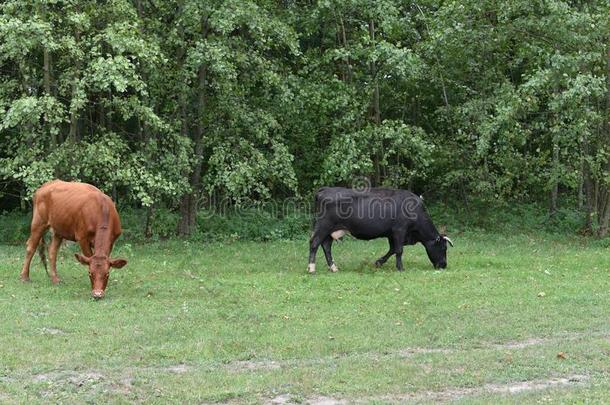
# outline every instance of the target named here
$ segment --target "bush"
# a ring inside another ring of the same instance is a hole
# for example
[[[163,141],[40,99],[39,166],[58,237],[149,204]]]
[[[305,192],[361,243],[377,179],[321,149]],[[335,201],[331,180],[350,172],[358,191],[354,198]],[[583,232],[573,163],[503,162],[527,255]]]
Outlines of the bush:
[[[223,215],[213,214],[202,210],[197,217],[197,230],[193,238],[202,241],[211,241],[250,240],[261,241],[302,238],[311,227],[311,215],[307,213],[294,213],[281,217],[263,210],[252,209]]]
[[[203,242],[215,241],[226,242],[237,240],[248,240],[261,241],[302,238],[307,235],[311,227],[312,221],[310,214],[297,212],[284,216],[280,216],[264,209],[252,209],[235,211],[224,214],[213,213],[206,210],[199,210],[196,221],[196,229],[190,239]],[[146,216],[146,209],[121,208],[120,212],[123,229],[122,239],[133,241],[145,241],[144,234]],[[153,240],[166,239],[175,237],[179,217],[179,213],[165,208],[157,208],[154,214],[152,225]]]
[[[450,235],[464,231],[475,231],[501,233],[527,233],[543,231],[551,233],[576,234],[583,226],[584,213],[576,210],[560,209],[551,217],[545,207],[537,204],[472,205],[456,207],[438,203],[428,207],[430,215],[437,227],[446,226]],[[268,210],[253,208],[224,214],[213,213],[205,210],[199,210],[196,222],[196,230],[190,239],[201,242],[219,241],[224,243],[241,240],[266,241],[284,239],[306,239],[312,228],[312,215],[304,211],[295,211],[287,215],[279,215]],[[19,211],[5,212],[0,215],[0,243],[16,244],[25,242],[28,238],[31,215]],[[144,234],[146,215],[146,209],[119,208],[123,229],[121,240],[138,242],[145,241]],[[152,226],[153,240],[173,238],[179,221],[179,213],[165,208],[159,208],[155,210]]]
[[[147,213],[145,209],[136,209],[128,207],[119,209],[123,231],[122,239],[134,241],[140,241],[145,240],[144,235]],[[165,239],[175,236],[176,231],[179,218],[179,214],[166,208],[158,208],[154,210],[152,222],[152,237],[154,240]]]
[[[542,231],[551,233],[574,234],[584,227],[584,214],[578,210],[563,208],[550,215],[547,207],[534,203],[527,204],[523,203],[517,204],[511,204],[505,203],[496,205],[484,204],[472,204],[467,207],[456,207],[438,203],[428,209],[436,226],[447,225],[450,233],[463,230],[503,233]]]
[[[11,244],[25,244],[30,234],[31,214],[32,213],[26,214],[20,211],[14,211],[10,212],[2,212],[0,215],[0,243]]]

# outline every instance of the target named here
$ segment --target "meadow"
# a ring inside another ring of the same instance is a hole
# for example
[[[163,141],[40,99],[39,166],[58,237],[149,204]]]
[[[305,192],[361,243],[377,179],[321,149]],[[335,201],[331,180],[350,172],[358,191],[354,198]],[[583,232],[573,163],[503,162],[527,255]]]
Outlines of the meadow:
[[[472,403],[609,402],[610,398],[610,257],[606,241],[539,231],[499,234],[485,231],[466,231],[452,236],[456,246],[449,251],[447,270],[434,271],[420,245],[405,249],[405,273],[395,272],[393,257],[382,269],[371,263],[386,251],[386,241],[345,241],[333,246],[340,272],[329,273],[319,251],[317,275],[306,274],[307,238],[264,242],[244,241],[204,243],[172,240],[149,243],[118,242],[114,255],[129,259],[127,267],[112,272],[105,300],[92,301],[86,269],[74,260],[75,245],[63,245],[57,265],[63,283],[52,287],[38,257],[33,260],[32,282],[26,285],[17,279],[25,249],[20,245],[0,245],[0,403],[182,402],[187,403],[338,403],[457,402]]]

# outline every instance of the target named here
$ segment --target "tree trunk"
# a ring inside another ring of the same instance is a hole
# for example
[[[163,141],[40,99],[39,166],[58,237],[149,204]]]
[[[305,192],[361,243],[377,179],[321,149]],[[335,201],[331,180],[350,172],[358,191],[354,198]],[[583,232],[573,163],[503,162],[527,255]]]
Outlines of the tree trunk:
[[[380,125],[381,121],[380,100],[380,96],[379,85],[377,77],[377,67],[375,62],[370,62],[369,66],[372,82],[373,80],[373,98],[371,108],[371,119],[376,125]],[[374,186],[379,186],[382,180],[381,175],[382,169],[380,163],[383,153],[383,140],[380,140],[381,143],[379,149],[376,149],[373,157],[374,179]],[[369,33],[372,43],[375,44],[375,37],[376,33],[375,28],[375,24],[372,19],[369,23]]]
[[[19,190],[20,211],[24,212],[27,210],[26,199],[26,194],[25,187],[26,186],[22,185]]]
[[[51,60],[51,56],[46,46],[43,51],[43,55],[44,85],[44,90],[47,96],[51,96],[51,75],[50,70]]]
[[[97,98],[97,128],[91,128],[94,134],[96,130],[98,128],[104,128],[106,124],[106,117],[104,108],[102,102],[102,97],[100,96],[98,97]],[[93,122],[92,125],[93,127]]]
[[[70,116],[70,128],[68,137],[71,141],[75,142],[79,140],[78,125],[79,116],[78,112],[71,109]],[[81,63],[80,58],[77,57],[75,61],[75,76],[72,85],[72,101],[77,97],[77,88],[80,77]],[[79,29],[76,29],[75,34],[75,44],[77,48],[80,44],[80,38],[81,34]],[[76,10],[81,11],[77,5]]]
[[[345,28],[344,21],[341,15],[339,15],[341,31],[341,36],[342,44],[346,51],[347,53],[347,46],[348,48],[346,30]],[[351,81],[353,75],[352,71],[352,67],[350,58],[348,53],[347,61],[346,59],[347,71],[347,81]]]
[[[598,209],[598,215],[599,223],[598,236],[603,237],[607,236],[608,234],[610,218],[610,190],[606,179],[603,177],[601,186],[603,191],[601,201],[602,199],[601,209]],[[610,48],[608,48],[606,57],[607,69],[607,85],[606,104],[603,129],[606,142],[610,142]],[[606,170],[610,172],[610,158],[609,158],[606,165]]]
[[[584,158],[581,158],[580,171],[580,175],[578,191],[577,196],[577,207],[580,212],[584,208],[585,194],[585,162]],[[581,146],[581,150],[585,151],[584,150],[584,141]]]
[[[374,84],[373,93],[372,117],[374,122],[377,124],[381,124],[381,118],[379,94],[379,84],[377,78],[377,68],[375,62],[370,62],[370,73]],[[375,26],[374,21],[371,20],[369,23],[369,33],[371,41],[375,44]]]
[[[552,180],[553,182],[551,190],[551,195],[550,214],[553,215],[557,212],[557,206],[559,183],[558,175],[559,171],[559,149],[558,140],[553,136],[553,146],[552,144],[553,152],[553,161]]]
[[[153,234],[152,229],[153,220],[154,216],[154,208],[153,206],[149,206],[148,208],[147,206],[146,218],[144,236],[147,240],[151,238]]]
[[[593,196],[594,191],[593,188],[592,175],[590,171],[589,164],[587,161],[585,164],[583,177],[585,197],[585,223],[584,232],[590,235],[593,231],[593,217],[594,213]],[[585,148],[584,152],[585,156],[589,156],[589,151],[588,144],[585,144]]]
[[[195,130],[192,136],[194,147],[195,160],[190,177],[190,182],[191,192],[182,196],[180,206],[180,211],[181,217],[178,226],[178,232],[179,236],[190,236],[195,229],[197,210],[197,203],[200,192],[201,184],[201,175],[203,156],[203,142],[204,122],[203,122],[206,105],[206,98],[205,85],[207,73],[207,68],[204,63],[199,67],[198,74],[198,95],[196,115],[195,119],[196,121]],[[203,37],[206,38],[208,30],[208,21],[207,16],[202,22]]]
[[[43,48],[43,83],[45,96],[50,97],[52,96],[51,83],[51,55],[47,46],[45,45]],[[46,129],[49,134],[50,143],[52,150],[56,149],[58,143],[57,138],[55,134],[51,129],[46,121],[45,123]],[[39,5],[38,10],[41,19],[44,21],[46,20],[46,10],[44,5]]]

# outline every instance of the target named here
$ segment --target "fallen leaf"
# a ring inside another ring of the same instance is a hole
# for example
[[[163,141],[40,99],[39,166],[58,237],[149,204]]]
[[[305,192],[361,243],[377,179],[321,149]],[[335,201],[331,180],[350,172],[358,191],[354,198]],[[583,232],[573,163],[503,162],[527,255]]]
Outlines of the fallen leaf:
[[[562,359],[567,359],[566,353],[564,352],[560,352],[557,354],[557,358]]]
[[[545,297],[546,293],[545,295],[545,292],[539,292],[538,295],[538,297]]]

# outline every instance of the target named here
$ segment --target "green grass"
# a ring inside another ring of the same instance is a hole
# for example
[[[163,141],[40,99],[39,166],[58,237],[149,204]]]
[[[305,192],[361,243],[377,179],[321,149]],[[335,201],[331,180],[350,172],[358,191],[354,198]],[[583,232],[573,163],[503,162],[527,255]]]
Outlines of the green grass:
[[[326,398],[364,403],[460,401],[468,403],[609,402],[610,396],[610,253],[603,243],[589,239],[545,234],[513,235],[468,232],[453,236],[456,247],[450,250],[448,270],[434,271],[421,246],[407,247],[404,257],[405,273],[394,272],[394,259],[378,270],[371,263],[386,251],[385,240],[368,242],[349,240],[333,247],[340,273],[328,273],[320,250],[317,276],[306,275],[307,241],[237,242],[229,244],[168,241],[141,245],[119,243],[114,252],[130,261],[126,267],[112,273],[105,300],[91,301],[87,271],[73,259],[74,246],[63,246],[58,267],[63,283],[52,287],[36,256],[29,285],[17,281],[24,251],[20,246],[0,246],[0,403],[145,402],[218,402],[256,403],[282,398],[297,402],[314,402]]]

